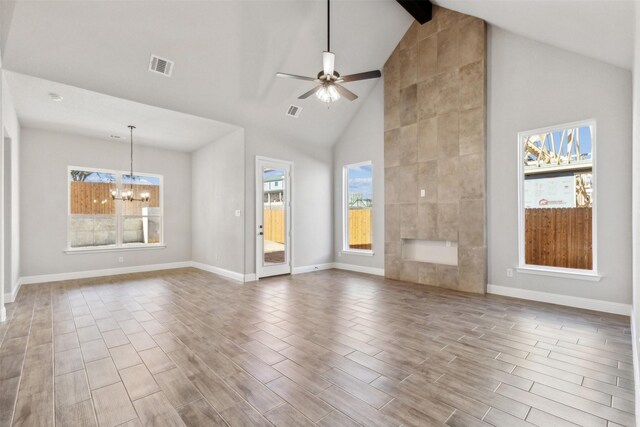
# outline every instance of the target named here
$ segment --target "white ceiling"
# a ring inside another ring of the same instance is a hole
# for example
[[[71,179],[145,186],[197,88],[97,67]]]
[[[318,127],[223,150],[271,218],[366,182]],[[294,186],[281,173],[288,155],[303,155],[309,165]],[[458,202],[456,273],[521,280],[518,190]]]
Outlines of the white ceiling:
[[[328,107],[313,98],[297,101],[297,96],[311,89],[313,83],[275,78],[277,71],[313,76],[321,69],[321,52],[326,49],[326,2],[318,0],[238,1],[40,1],[18,0],[15,7],[3,57],[3,67],[13,71],[133,101],[246,127],[254,127],[276,132],[291,140],[330,146],[335,142],[357,109],[376,84],[376,80],[350,83],[345,85],[361,97],[355,102],[341,101]],[[381,68],[413,20],[395,0],[339,0],[332,2],[332,49],[336,54],[336,69],[343,75]],[[147,71],[151,53],[175,61],[174,73],[170,79]],[[288,118],[285,113],[292,102],[304,108],[299,119]]]
[[[328,108],[313,97],[300,101],[297,96],[311,88],[313,83],[275,78],[277,71],[313,76],[321,69],[321,52],[326,49],[326,4],[324,0],[209,0],[137,1],[117,0],[65,1],[2,0],[3,4],[16,3],[11,9],[11,25],[4,41],[3,65],[6,69],[98,93],[107,94],[107,98],[67,89],[84,100],[83,108],[91,109],[89,101],[113,106],[112,97],[135,102],[121,105],[122,123],[104,121],[98,127],[99,113],[90,121],[73,121],[70,114],[60,119],[54,117],[49,105],[41,105],[35,97],[55,90],[43,85],[36,94],[27,84],[11,89],[20,102],[18,110],[23,122],[51,126],[57,120],[74,131],[89,133],[106,131],[108,125],[126,127],[134,112],[153,106],[244,127],[253,127],[276,133],[294,141],[330,146],[336,141],[377,81],[354,82],[346,85],[361,97],[356,102],[341,101]],[[439,5],[483,18],[491,24],[530,38],[630,69],[633,49],[633,0],[435,0]],[[343,75],[381,68],[413,20],[395,0],[333,0],[332,5],[332,49],[336,54],[336,69]],[[175,61],[173,76],[168,78],[146,71],[151,53]],[[304,107],[300,118],[293,119],[284,115],[291,103]],[[190,150],[200,142],[190,145],[182,139],[167,143],[177,149]],[[201,125],[192,141],[201,141],[208,125]],[[155,136],[158,141],[163,128],[158,124]],[[184,122],[177,121],[173,126],[184,130]]]
[[[639,0],[434,0],[438,5],[481,18],[490,24],[529,38],[631,70],[633,61],[634,35],[634,4]]]
[[[112,143],[129,142],[129,124],[135,125],[134,138],[135,143],[160,148],[184,151],[193,151],[240,128],[208,119],[151,106],[74,87],[12,72],[7,72],[7,80],[12,92],[17,113],[22,126],[68,132],[108,141]],[[62,102],[56,102],[51,99],[50,92],[63,96]],[[114,140],[111,135],[122,137]]]

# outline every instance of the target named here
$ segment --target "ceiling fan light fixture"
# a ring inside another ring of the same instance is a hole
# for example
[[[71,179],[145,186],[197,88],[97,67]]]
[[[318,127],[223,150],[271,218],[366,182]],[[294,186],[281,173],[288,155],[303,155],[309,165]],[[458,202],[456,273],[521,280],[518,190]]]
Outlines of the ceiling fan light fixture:
[[[338,101],[341,97],[336,88],[334,84],[325,83],[316,93],[316,97],[321,101],[327,103]]]
[[[330,0],[327,0],[327,50],[323,52],[323,69],[318,73],[316,78],[283,73],[276,73],[278,77],[295,79],[308,81],[312,81],[319,84],[312,89],[298,97],[298,99],[306,99],[314,94],[321,102],[328,103],[337,101],[343,97],[350,101],[356,100],[359,96],[337,83],[345,83],[381,77],[381,72],[377,70],[342,76],[335,70],[335,55],[330,49]]]

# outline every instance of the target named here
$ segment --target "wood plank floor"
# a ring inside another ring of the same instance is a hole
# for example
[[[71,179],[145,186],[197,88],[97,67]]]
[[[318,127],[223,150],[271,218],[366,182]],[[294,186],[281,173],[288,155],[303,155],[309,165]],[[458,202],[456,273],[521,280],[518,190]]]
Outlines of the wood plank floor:
[[[156,425],[409,426],[447,425],[452,426],[635,426],[632,359],[629,318],[493,296],[471,295],[334,270],[240,284],[193,268],[167,271],[23,286],[15,303],[8,306],[9,320],[0,325],[0,425],[118,426]]]

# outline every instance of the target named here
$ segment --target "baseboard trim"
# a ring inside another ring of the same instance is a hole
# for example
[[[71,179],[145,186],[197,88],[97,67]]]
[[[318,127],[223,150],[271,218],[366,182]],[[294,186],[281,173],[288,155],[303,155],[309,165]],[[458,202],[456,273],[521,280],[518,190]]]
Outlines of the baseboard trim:
[[[104,276],[110,276],[124,274],[164,270],[190,267],[193,265],[189,260],[184,262],[179,262],[159,264],[144,265],[118,268],[72,272],[66,273],[38,275],[34,276],[25,276],[20,279],[22,285],[61,281],[68,280],[88,278]]]
[[[488,284],[486,293],[535,301],[555,304],[621,315],[630,316],[632,312],[632,308],[630,304],[626,304],[565,295],[555,294],[537,291]]]
[[[334,263],[322,263],[324,264],[308,265],[309,266],[294,267],[292,270],[292,275],[301,274],[317,271],[326,270],[334,268]]]
[[[640,396],[640,361],[638,353],[638,332],[636,329],[636,312],[632,308],[631,317],[631,328],[632,342],[633,360],[633,364],[635,392],[635,396]],[[640,413],[640,399],[636,398],[635,403],[635,409],[636,413]]]
[[[201,270],[209,272],[241,282],[246,282],[246,275],[236,272],[198,262],[192,261],[190,264],[190,266]]]
[[[337,269],[350,271],[370,274],[380,276],[384,276],[386,271],[382,268],[378,268],[362,266],[352,264],[338,263],[334,263],[333,268]]]
[[[6,309],[3,304],[0,308],[0,322],[2,322],[6,321]]]
[[[5,293],[4,295],[4,299],[5,303],[13,303],[15,300],[17,296],[19,290],[22,284],[22,278],[19,278],[17,282],[15,287],[12,293]]]

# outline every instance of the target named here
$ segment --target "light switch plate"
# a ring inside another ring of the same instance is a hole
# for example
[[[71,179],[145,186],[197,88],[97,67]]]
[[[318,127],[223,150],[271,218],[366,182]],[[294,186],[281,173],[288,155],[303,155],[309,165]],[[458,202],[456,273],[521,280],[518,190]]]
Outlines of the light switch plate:
[[[421,189],[420,192],[420,197],[424,198],[425,196],[426,198],[426,191],[425,189]]]
[[[240,217],[241,215],[241,210],[235,210],[235,215],[236,217]]]

